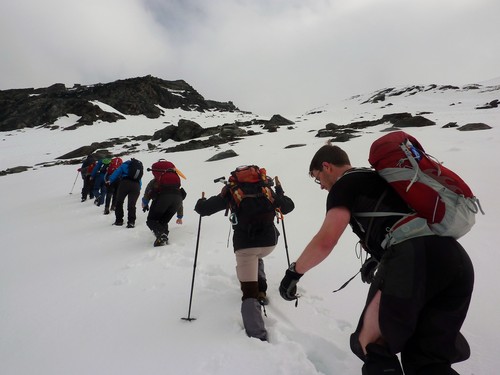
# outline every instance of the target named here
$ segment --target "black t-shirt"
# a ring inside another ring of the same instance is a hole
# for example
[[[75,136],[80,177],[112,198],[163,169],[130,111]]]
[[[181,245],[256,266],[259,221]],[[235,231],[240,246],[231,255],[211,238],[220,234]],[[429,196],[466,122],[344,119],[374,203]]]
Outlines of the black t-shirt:
[[[353,169],[348,171],[334,184],[329,193],[327,199],[327,211],[335,207],[346,207],[351,213],[350,224],[355,234],[359,237],[367,251],[379,259],[383,253],[383,248],[380,246],[388,231],[392,226],[402,216],[390,216],[374,218],[364,217],[356,217],[354,213],[365,212],[375,212],[375,207],[378,205],[376,212],[392,212],[409,213],[411,210],[406,203],[392,188],[388,183],[373,170],[365,169]],[[372,222],[367,239],[366,234],[371,220]],[[385,194],[383,198],[379,203],[379,199]]]

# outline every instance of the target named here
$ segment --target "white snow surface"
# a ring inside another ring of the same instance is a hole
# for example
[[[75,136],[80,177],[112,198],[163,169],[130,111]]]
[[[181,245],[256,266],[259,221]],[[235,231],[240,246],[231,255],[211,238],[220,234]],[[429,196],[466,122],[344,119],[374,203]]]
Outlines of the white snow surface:
[[[255,164],[266,168],[269,175],[279,176],[287,195],[293,199],[297,208],[284,218],[289,257],[293,262],[323,222],[326,194],[308,176],[308,165],[314,153],[327,140],[314,135],[329,122],[341,125],[354,121],[377,119],[383,114],[401,112],[419,113],[436,122],[436,126],[404,129],[421,141],[428,152],[458,173],[470,184],[487,215],[477,217],[477,225],[460,241],[468,251],[475,265],[476,279],[472,303],[462,331],[471,344],[472,358],[453,367],[466,375],[497,374],[500,362],[497,352],[500,322],[496,292],[499,270],[497,237],[493,234],[500,226],[500,204],[498,199],[500,128],[500,109],[474,109],[500,97],[499,85],[488,89],[434,90],[391,97],[376,104],[362,103],[374,93],[314,109],[300,116],[282,115],[296,122],[292,127],[282,127],[275,133],[266,133],[256,125],[252,128],[263,133],[215,148],[167,154],[149,150],[146,142],[139,142],[137,152],[124,158],[137,157],[147,167],[160,158],[168,158],[188,177],[183,183],[186,192],[184,224],[170,223],[170,245],[154,249],[154,237],[145,224],[146,216],[138,204],[136,228],[113,227],[114,214],[107,216],[90,201],[80,202],[81,179],[76,172],[79,165],[38,166],[81,146],[117,137],[148,134],[184,118],[194,120],[204,127],[259,117],[250,113],[190,112],[166,109],[164,117],[154,120],[134,115],[112,124],[98,123],[71,131],[62,129],[75,123],[77,116],[62,117],[53,131],[43,127],[0,133],[0,171],[20,165],[33,166],[29,171],[0,177],[0,375],[97,375],[178,374],[265,375],[360,374],[361,362],[349,350],[349,336],[357,324],[368,287],[358,277],[339,293],[331,293],[359,270],[360,262],[355,253],[356,238],[348,229],[330,256],[300,279],[298,307],[281,299],[277,290],[288,264],[283,235],[273,253],[265,259],[270,301],[265,319],[271,342],[267,343],[245,336],[240,315],[241,298],[232,247],[228,243],[231,227],[223,212],[201,219],[192,209],[203,191],[209,196],[218,193],[223,185],[213,183],[214,178],[225,176],[238,165]],[[349,153],[353,166],[367,166],[369,146],[389,125],[382,125],[359,131],[359,137],[339,145]],[[486,122],[493,129],[467,132],[441,127],[449,122],[465,123]],[[205,161],[217,153],[229,149],[237,151],[238,157],[212,162]],[[188,313],[193,273],[195,277],[191,309]],[[149,142],[163,147],[176,142]],[[145,173],[143,187],[153,176]],[[295,143],[303,147],[284,148]],[[198,229],[201,237],[196,250]]]

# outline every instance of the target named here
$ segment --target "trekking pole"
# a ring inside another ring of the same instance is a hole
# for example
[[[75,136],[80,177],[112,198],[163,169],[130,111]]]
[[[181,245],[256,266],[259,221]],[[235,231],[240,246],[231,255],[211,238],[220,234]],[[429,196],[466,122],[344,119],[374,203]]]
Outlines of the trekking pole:
[[[290,261],[288,247],[286,233],[284,222],[284,216],[279,208],[277,209],[278,215],[278,220],[281,220],[282,225],[283,235],[284,240],[285,248],[287,259],[288,267],[290,267]]]
[[[284,216],[280,209],[278,208],[277,207],[278,219],[278,220],[282,219],[281,220],[283,232],[284,241],[285,245],[285,249],[287,258],[288,267],[290,267],[290,261],[288,247],[286,233],[284,222]],[[276,186],[281,186],[281,183],[278,177],[279,176],[275,176],[275,182]]]
[[[180,318],[183,320],[192,321],[192,320],[196,320],[196,318],[191,318],[190,313],[191,313],[191,309],[193,293],[195,276],[195,272],[196,268],[198,251],[199,245],[200,236],[201,222],[202,217],[200,213],[198,228],[196,245],[194,261],[193,266],[193,271],[191,287],[189,305],[188,312],[188,316],[184,318]],[[202,199],[204,198],[205,194],[206,193],[202,192]]]
[[[75,180],[72,187],[70,192],[68,193],[71,195],[75,186],[78,176],[80,172],[77,170],[77,174],[75,178]]]

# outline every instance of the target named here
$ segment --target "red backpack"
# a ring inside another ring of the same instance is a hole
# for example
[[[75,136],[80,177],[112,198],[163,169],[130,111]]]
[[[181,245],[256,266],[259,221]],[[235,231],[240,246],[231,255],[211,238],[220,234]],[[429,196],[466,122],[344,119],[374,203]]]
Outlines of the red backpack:
[[[110,176],[123,162],[123,161],[120,157],[116,157],[112,159],[107,169],[107,175]]]
[[[382,246],[392,245],[413,237],[435,234],[442,236],[449,236],[457,239],[468,233],[475,223],[475,215],[480,211],[484,214],[478,200],[474,195],[469,187],[458,175],[429,156],[419,142],[412,136],[402,131],[396,131],[387,134],[374,141],[370,149],[369,162],[375,169],[407,203],[415,212],[410,214],[399,214],[403,217],[392,226]],[[384,212],[354,214],[360,216],[370,217],[383,216]]]
[[[90,176],[96,164],[96,161],[93,161],[92,163],[87,166],[87,174]]]
[[[157,162],[153,163],[151,168],[148,170],[152,171],[154,177],[157,182],[161,185],[167,185],[180,187],[181,184],[180,179],[174,164],[172,162],[164,160],[160,160]]]

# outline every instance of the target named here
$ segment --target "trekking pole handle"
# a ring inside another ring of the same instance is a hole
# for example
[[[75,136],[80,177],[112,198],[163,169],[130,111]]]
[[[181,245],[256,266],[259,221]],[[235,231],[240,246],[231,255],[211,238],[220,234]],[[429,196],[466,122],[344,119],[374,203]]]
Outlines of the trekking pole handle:
[[[276,208],[276,210],[275,210],[278,221],[279,223],[279,220],[283,220],[284,218],[284,216],[280,208]]]

